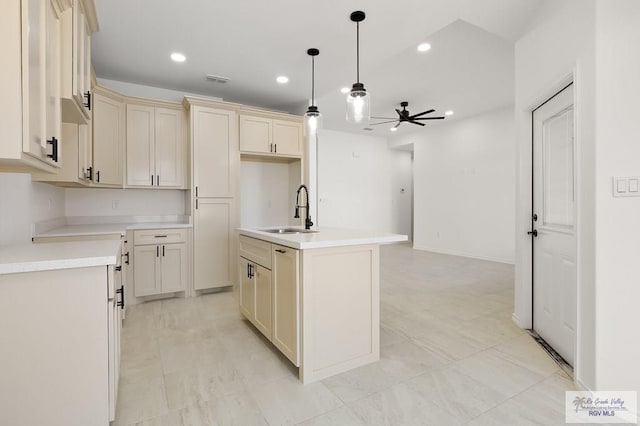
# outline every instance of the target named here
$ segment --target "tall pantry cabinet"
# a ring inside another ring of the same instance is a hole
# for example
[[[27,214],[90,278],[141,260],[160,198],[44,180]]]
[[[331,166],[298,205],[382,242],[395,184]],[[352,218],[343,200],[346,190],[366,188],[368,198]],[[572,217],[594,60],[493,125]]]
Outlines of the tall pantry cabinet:
[[[191,205],[193,217],[193,281],[195,290],[203,290],[234,285],[235,279],[236,263],[235,248],[236,243],[235,229],[238,225],[237,212],[239,164],[240,158],[238,136],[238,117],[235,111],[227,109],[223,105],[194,98],[185,97],[184,105],[189,111],[192,160],[191,181]]]

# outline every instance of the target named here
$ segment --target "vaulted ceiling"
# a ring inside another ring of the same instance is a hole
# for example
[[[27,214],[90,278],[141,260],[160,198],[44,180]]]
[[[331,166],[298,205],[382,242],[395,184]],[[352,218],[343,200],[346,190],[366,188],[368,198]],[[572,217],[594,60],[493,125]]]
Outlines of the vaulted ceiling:
[[[352,10],[364,10],[368,16],[361,26],[361,80],[372,95],[372,115],[391,116],[400,101],[409,101],[413,113],[434,107],[439,114],[449,109],[456,111],[453,120],[513,103],[513,44],[527,26],[543,0],[406,0],[402,1],[326,0],[321,2],[309,0],[238,0],[225,2],[206,0],[95,0],[101,29],[93,38],[93,63],[98,77],[219,97],[229,101],[299,113],[304,112],[310,96],[310,60],[305,51],[312,46],[321,50],[316,60],[316,101],[325,118],[325,127],[339,130],[362,131],[363,126],[353,127],[344,121],[345,99],[339,88],[350,86],[355,80],[355,25],[348,19]],[[230,81],[224,84],[206,81],[206,73],[228,77]],[[174,63],[168,56],[175,51],[185,54],[188,59],[183,63]],[[415,47],[425,40],[432,45],[432,49],[422,54]],[[289,76],[289,84],[281,85],[275,80],[280,75]],[[390,126],[377,126],[374,133],[386,135]]]

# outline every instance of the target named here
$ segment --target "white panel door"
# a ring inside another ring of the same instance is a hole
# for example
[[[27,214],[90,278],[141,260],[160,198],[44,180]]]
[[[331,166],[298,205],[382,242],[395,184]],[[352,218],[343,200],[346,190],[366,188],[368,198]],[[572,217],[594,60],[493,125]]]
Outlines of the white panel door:
[[[573,94],[572,84],[533,112],[534,151],[533,163],[534,171],[534,206],[533,223],[535,231],[534,238],[534,270],[533,329],[570,364],[574,363],[577,293],[576,256],[575,160]]]

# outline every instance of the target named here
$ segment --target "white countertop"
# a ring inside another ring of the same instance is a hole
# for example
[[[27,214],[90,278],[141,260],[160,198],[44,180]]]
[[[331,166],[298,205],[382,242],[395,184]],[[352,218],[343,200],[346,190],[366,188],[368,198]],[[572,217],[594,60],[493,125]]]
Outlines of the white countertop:
[[[0,275],[5,274],[88,267],[116,264],[120,252],[121,242],[117,240],[99,240],[92,241],[66,242],[62,243],[24,244],[4,247],[0,247]]]
[[[326,228],[322,227],[315,233],[287,234],[269,233],[259,229],[242,228],[238,228],[239,234],[267,241],[273,243],[297,249],[311,249],[370,244],[380,244],[407,241],[408,237],[406,235],[382,233],[354,230],[334,228]],[[287,228],[293,228],[289,226],[283,226]]]
[[[193,226],[189,223],[153,222],[147,223],[113,223],[66,225],[43,232],[35,234],[34,238],[49,237],[65,237],[82,236],[103,235],[116,234],[125,235],[128,230],[151,229],[165,229],[190,228]]]

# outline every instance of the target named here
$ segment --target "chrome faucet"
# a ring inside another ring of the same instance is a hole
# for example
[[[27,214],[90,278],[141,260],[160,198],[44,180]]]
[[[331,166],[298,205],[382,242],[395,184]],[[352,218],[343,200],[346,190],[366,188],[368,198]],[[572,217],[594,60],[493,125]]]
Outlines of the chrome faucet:
[[[305,229],[309,229],[315,224],[311,221],[309,204],[309,193],[308,189],[305,185],[301,185],[297,190],[295,211],[294,218],[299,218],[299,209],[303,207],[306,211],[305,224]],[[299,204],[300,193],[303,188],[306,194],[306,204],[303,206]]]

